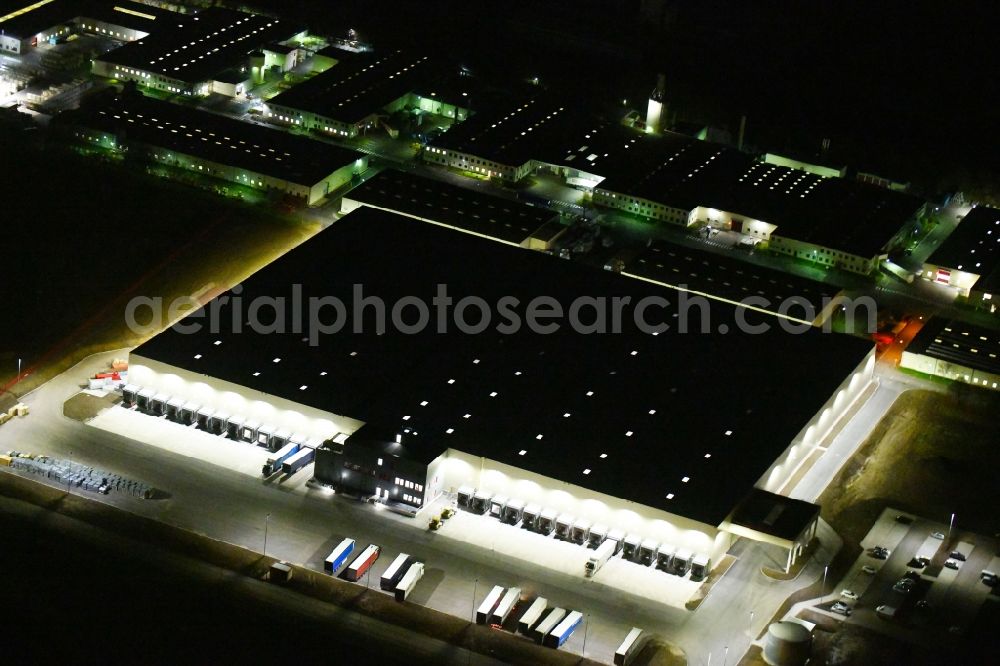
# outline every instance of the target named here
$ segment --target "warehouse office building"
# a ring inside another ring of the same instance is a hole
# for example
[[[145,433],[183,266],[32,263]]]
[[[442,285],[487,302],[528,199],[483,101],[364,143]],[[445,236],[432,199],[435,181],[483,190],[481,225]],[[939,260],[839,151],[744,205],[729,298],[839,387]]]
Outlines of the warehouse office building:
[[[928,258],[922,268],[921,277],[925,280],[955,288],[961,296],[968,297],[970,301],[995,311],[995,300],[1000,298],[1000,210],[983,206],[977,206],[969,211],[951,234]]]
[[[902,353],[901,367],[923,373],[994,390],[1000,389],[1000,335],[997,331],[964,323],[956,320],[934,318],[928,321]]]
[[[106,93],[84,105],[81,109],[63,114],[58,121],[66,123],[77,138],[105,149],[140,155],[150,160],[256,189],[296,197],[311,205],[351,182],[354,176],[367,170],[367,157],[361,153],[312,141],[307,138],[150,98],[133,91],[115,95]]]
[[[712,302],[713,327],[726,322],[734,333],[644,333],[626,317],[620,334],[586,335],[564,326],[551,334],[483,328],[479,334],[464,333],[453,325],[400,331],[390,327],[383,335],[354,333],[353,322],[310,343],[306,333],[294,330],[265,335],[231,330],[230,301],[218,297],[222,330],[182,334],[170,328],[133,351],[130,359],[131,403],[140,392],[189,400],[252,421],[323,436],[350,435],[342,442],[328,442],[317,450],[315,479],[344,491],[373,497],[415,513],[442,495],[468,486],[490,497],[504,495],[689,550],[715,561],[729,548],[733,535],[720,527],[750,490],[777,493],[864,391],[871,379],[874,359],[870,342],[813,330],[796,336],[775,328],[741,341],[732,304]],[[492,303],[507,295],[525,304],[544,293],[565,304],[579,298],[676,296],[672,290],[362,206],[247,280],[241,287],[244,303],[258,296],[294,298],[293,284],[301,286],[301,296],[332,296],[351,304],[354,283],[391,305],[416,296],[430,304],[444,282],[455,303],[474,295]],[[651,323],[675,322],[676,305],[668,304],[646,317]],[[376,325],[377,315],[361,313],[366,326]],[[771,314],[747,313],[773,322]]]

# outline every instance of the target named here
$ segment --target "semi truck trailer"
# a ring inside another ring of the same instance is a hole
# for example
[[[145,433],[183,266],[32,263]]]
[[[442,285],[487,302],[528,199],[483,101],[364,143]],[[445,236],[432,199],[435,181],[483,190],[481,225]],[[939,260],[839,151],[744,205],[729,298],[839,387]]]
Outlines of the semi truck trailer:
[[[582,624],[583,618],[583,614],[577,611],[573,611],[566,616],[551,632],[544,637],[543,644],[548,647],[558,648],[565,644],[574,631]]]
[[[596,573],[608,560],[615,553],[616,541],[608,540],[602,543],[593,553],[585,564],[585,577],[593,577]]]
[[[369,544],[363,552],[355,558],[348,567],[344,575],[347,580],[354,582],[358,581],[370,568],[378,558],[381,551],[381,547],[374,544]]]
[[[424,573],[424,564],[420,562],[414,562],[408,568],[395,589],[395,599],[398,601],[404,601],[416,586]]]
[[[518,624],[518,629],[522,635],[528,635],[543,614],[547,606],[547,599],[542,597],[537,597],[529,606],[519,619]]]
[[[273,455],[267,459],[262,469],[262,475],[266,477],[281,469],[283,462],[293,455],[298,452],[300,447],[298,443],[289,443],[282,448]]]
[[[281,469],[284,474],[293,474],[306,465],[313,461],[315,454],[315,450],[308,447],[302,447],[294,454],[282,462]]]
[[[344,538],[338,545],[327,557],[324,563],[324,567],[327,572],[334,575],[343,565],[354,551],[355,541],[349,538]]]
[[[476,612],[476,624],[486,624],[490,618],[494,610],[497,606],[505,589],[501,586],[494,586],[488,594]]]
[[[387,591],[393,591],[406,572],[411,559],[409,555],[405,553],[400,553],[393,561],[380,578],[380,589]]]

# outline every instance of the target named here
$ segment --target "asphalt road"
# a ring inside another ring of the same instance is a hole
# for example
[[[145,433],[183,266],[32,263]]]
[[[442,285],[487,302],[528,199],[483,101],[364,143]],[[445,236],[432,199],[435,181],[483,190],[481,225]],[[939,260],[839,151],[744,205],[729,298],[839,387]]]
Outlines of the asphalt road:
[[[265,514],[270,513],[267,554],[318,568],[337,539],[348,534],[362,543],[377,542],[386,549],[372,576],[379,575],[398,552],[409,552],[427,563],[427,574],[413,595],[414,601],[457,616],[470,617],[474,602],[478,603],[492,584],[515,585],[548,597],[553,602],[591,615],[586,633],[576,632],[564,649],[581,654],[584,640],[589,658],[610,662],[614,650],[632,625],[660,634],[684,649],[691,664],[706,664],[711,652],[717,661],[725,646],[736,656],[748,646],[753,612],[753,633],[758,633],[789,593],[820,578],[823,563],[813,560],[795,581],[772,581],[759,573],[762,566],[783,566],[785,554],[776,548],[748,542],[737,545],[738,561],[694,613],[634,598],[604,586],[591,585],[581,576],[572,576],[493,554],[488,548],[472,547],[397,524],[408,519],[316,491],[303,495],[218,467],[87,426],[62,416],[62,403],[79,389],[84,380],[125,349],[94,356],[25,397],[32,414],[0,427],[0,450],[19,449],[68,458],[139,479],[171,494],[167,501],[144,501],[112,496],[100,498],[127,510],[254,549],[262,549]]]

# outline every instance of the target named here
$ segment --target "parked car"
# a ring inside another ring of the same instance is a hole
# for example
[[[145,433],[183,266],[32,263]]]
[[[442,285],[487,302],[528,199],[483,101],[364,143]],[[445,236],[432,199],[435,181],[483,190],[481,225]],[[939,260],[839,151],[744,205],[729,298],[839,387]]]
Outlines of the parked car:
[[[967,559],[965,555],[958,551],[952,551],[949,556],[952,559],[964,562]]]
[[[893,590],[901,594],[910,594],[913,588],[913,584],[907,579],[902,579],[893,585]]]
[[[896,522],[903,524],[910,524],[913,522],[913,518],[904,514],[900,514],[895,517]]]
[[[845,616],[850,616],[852,612],[850,607],[846,604],[842,602],[838,601],[831,606],[831,611],[835,613],[841,614]]]
[[[925,599],[920,599],[922,600],[917,601],[916,606],[919,609],[923,609],[925,610],[930,608],[930,606],[929,602]]]
[[[841,590],[840,596],[847,599],[854,600],[858,600],[858,595],[854,591],[847,589]]]
[[[911,567],[921,569],[925,567],[929,564],[929,559],[925,557],[913,557],[907,564],[908,567]]]
[[[945,536],[942,532],[937,531],[939,532],[932,532],[930,536],[935,539],[942,540],[946,537]]]
[[[873,575],[877,572],[876,568],[870,565],[865,565],[861,568],[862,572],[866,574]]]
[[[877,559],[887,559],[890,554],[889,550],[881,546],[876,546],[871,549],[871,556]]]
[[[959,568],[959,562],[954,559],[949,559],[945,561],[944,566],[949,569],[958,570]]]

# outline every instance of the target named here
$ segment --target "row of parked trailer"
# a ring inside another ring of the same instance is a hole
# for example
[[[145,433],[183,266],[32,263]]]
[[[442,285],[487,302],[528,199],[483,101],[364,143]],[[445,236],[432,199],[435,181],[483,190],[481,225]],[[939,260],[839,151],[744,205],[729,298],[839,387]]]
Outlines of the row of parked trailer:
[[[680,576],[691,575],[692,580],[702,580],[710,570],[710,559],[706,556],[634,535],[580,518],[543,507],[468,487],[458,489],[458,505],[465,510],[479,514],[492,516],[509,525],[518,525],[533,532],[593,548],[595,552],[585,565],[585,576],[592,576],[612,557],[620,553],[623,559],[645,566],[653,566],[668,573]]]
[[[397,601],[402,601],[407,598],[424,574],[424,565],[405,553],[401,553],[393,561],[380,578],[380,589],[393,593]],[[360,554],[356,555],[341,575],[347,580],[357,582],[369,571],[381,553],[381,547],[370,543]],[[324,570],[331,575],[336,575],[344,565],[355,553],[356,541],[346,537],[334,549],[324,561]]]
[[[529,602],[521,603],[521,589],[516,587],[506,588],[498,585],[493,587],[476,611],[476,623],[502,629],[519,607],[523,609],[517,621],[516,631],[547,647],[561,648],[584,621],[583,614],[578,611],[571,611],[558,607],[549,607],[547,598],[537,597]],[[626,666],[641,652],[648,638],[641,629],[633,627],[615,652],[614,665]]]
[[[557,648],[562,646],[583,621],[583,614],[577,611],[568,612],[561,608],[548,608],[547,598],[539,597],[526,606],[517,623],[517,630],[523,635],[531,637],[537,642],[547,646]],[[519,604],[521,591],[518,587],[506,588],[499,586],[494,586],[476,611],[476,624],[488,625],[496,628],[502,628]]]
[[[266,477],[278,472],[293,474],[314,460],[315,450],[323,442],[238,415],[233,415],[178,397],[156,392],[152,389],[126,384],[122,389],[124,406],[187,426],[193,426],[206,432],[266,448],[275,454],[268,458],[261,472]]]

